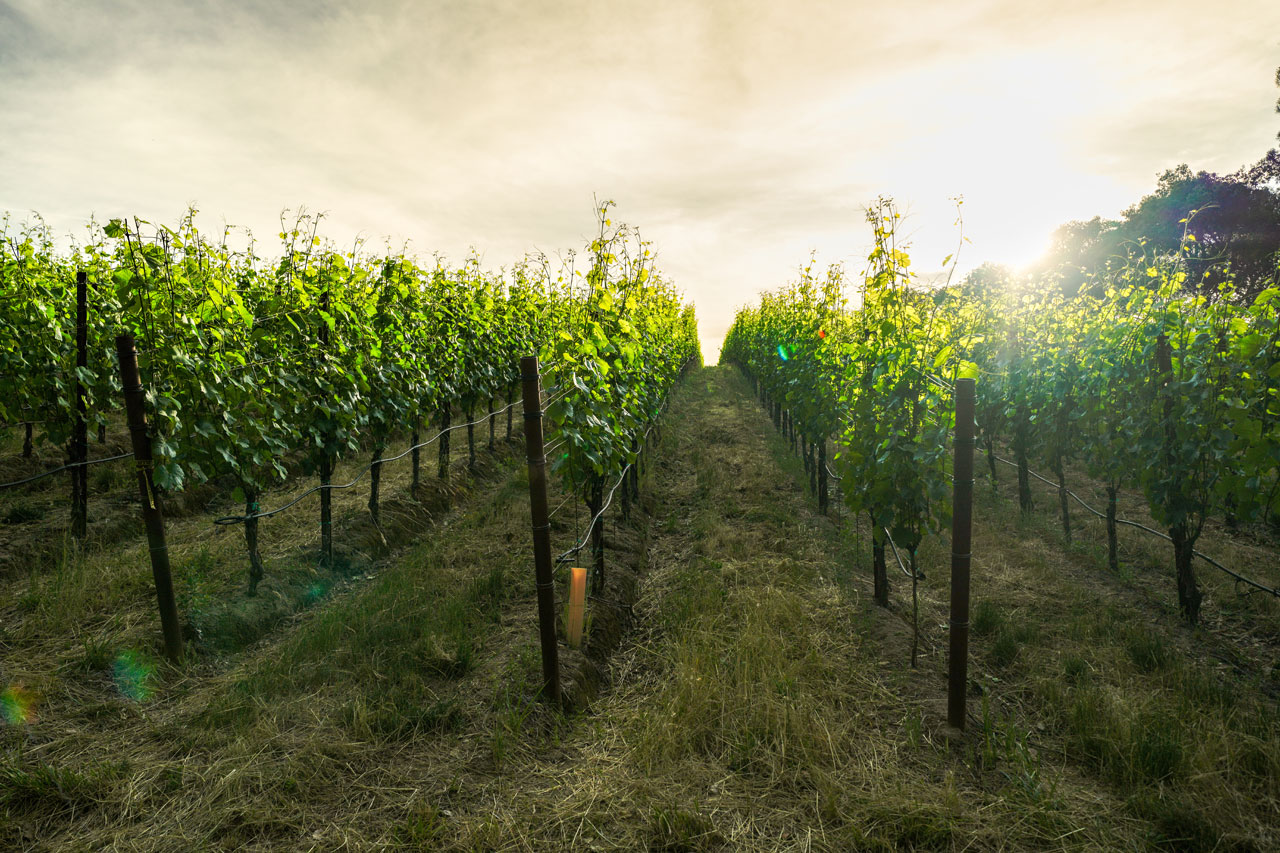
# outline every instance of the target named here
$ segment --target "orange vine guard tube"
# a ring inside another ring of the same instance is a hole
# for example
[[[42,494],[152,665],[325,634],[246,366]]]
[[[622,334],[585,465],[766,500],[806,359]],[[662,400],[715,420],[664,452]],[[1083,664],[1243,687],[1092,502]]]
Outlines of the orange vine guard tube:
[[[569,646],[575,648],[580,647],[583,628],[585,593],[587,570],[581,567],[571,567],[570,593],[568,611],[567,638]]]

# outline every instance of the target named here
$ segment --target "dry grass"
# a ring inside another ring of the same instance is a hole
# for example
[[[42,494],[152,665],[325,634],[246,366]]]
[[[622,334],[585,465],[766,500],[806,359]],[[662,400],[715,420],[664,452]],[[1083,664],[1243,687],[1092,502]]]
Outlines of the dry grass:
[[[519,775],[546,776],[546,783],[503,793],[526,801],[514,814],[550,813],[533,831],[514,822],[500,834],[508,848],[563,849],[571,843],[603,849],[925,849],[1087,846],[1134,836],[1106,819],[1098,793],[1086,786],[1063,785],[1055,801],[1029,809],[949,755],[934,716],[936,673],[905,671],[907,636],[900,621],[867,605],[866,589],[836,582],[843,575],[841,535],[811,511],[792,479],[778,471],[779,441],[765,452],[766,421],[726,370],[697,376],[672,414],[670,446],[656,487],[659,515],[651,572],[640,606],[649,630],[616,664],[620,688],[598,704],[589,743],[583,743],[571,769],[535,762]]]
[[[430,534],[359,582],[334,590],[320,606],[290,616],[280,637],[233,654],[192,663],[181,672],[168,671],[147,654],[129,657],[130,668],[113,667],[114,639],[78,647],[60,670],[5,651],[6,674],[22,682],[36,716],[24,724],[3,727],[4,773],[16,793],[0,801],[0,826],[25,849],[233,849],[277,846],[324,849],[395,845],[422,831],[416,809],[421,781],[453,762],[456,773],[495,773],[534,736],[553,733],[561,723],[533,700],[540,681],[529,558],[527,484],[521,467],[440,517]],[[552,525],[556,541],[565,545],[586,516],[572,501]],[[605,542],[632,541],[615,518]],[[205,555],[208,573],[226,573],[228,567]],[[25,644],[52,657],[33,635]],[[397,484],[384,473],[384,495]]]
[[[1027,763],[1025,755],[1098,780],[1138,831],[1137,842],[1161,849],[1206,850],[1266,850],[1280,843],[1280,719],[1278,715],[1280,612],[1262,596],[1240,596],[1226,577],[1202,564],[1199,572],[1206,594],[1201,625],[1192,631],[1178,617],[1168,544],[1135,530],[1121,528],[1121,572],[1107,570],[1104,523],[1073,512],[1073,542],[1063,540],[1055,493],[1046,488],[1030,516],[1018,513],[1014,481],[1002,467],[999,493],[979,479],[973,545],[972,676],[981,695],[971,702],[971,726],[982,741],[974,756],[980,766],[993,766],[1011,779],[1033,780],[1042,790],[1055,788],[1041,766]],[[926,540],[921,562],[929,577],[922,587],[921,626],[930,659],[945,657],[949,559],[947,538]],[[1277,551],[1234,538],[1220,525],[1210,523],[1198,547],[1268,584],[1280,580]],[[1137,495],[1121,500],[1121,515],[1154,525]],[[1103,492],[1081,472],[1068,478],[1076,492],[1094,500]],[[899,579],[893,609],[909,619],[909,588]],[[868,548],[855,539],[859,565],[869,565]]]
[[[531,750],[503,776],[487,783],[465,811],[452,800],[449,819],[433,823],[435,842],[448,849],[824,849],[1083,848],[1134,844],[1142,828],[1110,793],[1068,771],[1051,798],[1021,784],[1016,799],[995,770],[975,772],[943,744],[935,715],[937,672],[906,672],[907,637],[900,620],[868,606],[861,587],[842,585],[841,534],[813,513],[765,447],[765,422],[726,371],[695,375],[674,406],[653,495],[657,507],[650,571],[638,607],[642,632],[614,664],[614,688],[565,736],[552,756]]]
[[[1073,546],[1063,542],[1053,514],[1020,519],[1012,500],[986,495],[980,499],[975,544],[975,593],[987,633],[975,639],[974,650],[993,711],[1031,733],[1043,751],[1052,750],[1114,787],[1132,816],[1150,822],[1148,841],[1179,849],[1269,849],[1280,843],[1280,724],[1276,714],[1274,616],[1266,612],[1252,614],[1252,637],[1242,642],[1241,613],[1210,609],[1222,602],[1224,589],[1207,576],[1209,594],[1204,623],[1193,632],[1182,623],[1174,605],[1170,571],[1161,571],[1157,558],[1169,555],[1144,551],[1145,542],[1127,542],[1127,551],[1138,564],[1117,578],[1106,571],[1105,553],[1086,543],[1082,532]],[[934,583],[948,582],[943,569]]]
[[[348,581],[369,574],[388,553],[388,545],[367,518],[367,480],[357,488],[333,493],[336,551],[335,567],[328,571],[316,569],[319,542],[318,499],[311,498],[286,513],[261,522],[260,549],[266,565],[266,578],[255,600],[245,596],[248,572],[241,526],[213,526],[213,516],[243,512],[243,508],[207,486],[194,494],[174,496],[166,503],[167,535],[179,603],[196,644],[221,653],[241,648]],[[86,643],[105,643],[159,653],[150,568],[137,505],[136,484],[126,476],[117,491],[101,497],[91,515],[101,516],[99,524],[116,525],[109,535],[92,536],[84,549],[74,548],[56,521],[22,532],[32,560],[21,574],[0,576],[0,639],[35,670],[73,665],[77,649]],[[384,466],[382,481],[383,526],[393,547],[401,545],[441,514],[445,492],[460,500],[467,490],[465,433],[456,432],[453,439],[451,485],[446,489],[437,482],[435,445],[423,450],[423,502],[409,499],[410,470],[408,458]],[[315,483],[301,477],[261,498],[264,507],[284,504]],[[512,463],[514,450],[503,440],[496,460],[480,454],[482,478]],[[368,459],[360,457],[339,463],[333,479],[337,482],[363,468]],[[60,491],[41,498],[55,503]]]

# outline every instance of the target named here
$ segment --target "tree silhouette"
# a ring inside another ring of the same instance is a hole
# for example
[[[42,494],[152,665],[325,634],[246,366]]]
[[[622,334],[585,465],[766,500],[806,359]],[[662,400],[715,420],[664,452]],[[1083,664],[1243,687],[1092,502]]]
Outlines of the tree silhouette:
[[[1212,293],[1227,278],[1234,280],[1240,298],[1248,300],[1277,281],[1277,253],[1280,249],[1280,150],[1272,148],[1256,163],[1224,176],[1205,171],[1193,172],[1186,163],[1159,175],[1155,190],[1125,211],[1119,220],[1070,221],[1055,231],[1052,249],[1038,271],[1058,275],[1063,291],[1071,295],[1082,289],[1102,290],[1107,270],[1140,259],[1150,261],[1157,257],[1179,256],[1186,270],[1188,290]],[[1280,67],[1276,72],[1276,85],[1280,88]],[[1280,114],[1280,99],[1275,109]]]

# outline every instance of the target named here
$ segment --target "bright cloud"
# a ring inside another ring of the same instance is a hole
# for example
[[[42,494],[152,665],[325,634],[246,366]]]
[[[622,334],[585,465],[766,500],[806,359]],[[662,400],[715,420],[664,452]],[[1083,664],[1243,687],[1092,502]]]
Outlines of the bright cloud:
[[[917,267],[934,269],[958,242],[952,195],[965,197],[965,267],[987,260],[1024,264],[1042,252],[1054,227],[1068,219],[1115,214],[1153,187],[1156,173],[1178,163],[1225,172],[1258,158],[1276,139],[1273,76],[1280,54],[1280,6],[1269,0],[1238,0],[1205,21],[1201,3],[1094,0],[1058,7],[1007,0],[881,3],[708,0],[701,2],[221,2],[187,0],[86,4],[64,0],[10,0],[0,11],[0,209],[40,212],[58,231],[75,232],[90,214],[172,220],[194,201],[215,226],[224,219],[272,235],[282,207],[329,211],[327,231],[336,241],[383,236],[458,258],[474,245],[495,268],[529,251],[580,247],[591,229],[592,195],[617,200],[619,214],[657,244],[663,269],[698,304],[706,355],[713,358],[735,307],[788,280],[811,252],[857,271],[869,237],[861,210],[879,194],[893,195],[908,212]]]

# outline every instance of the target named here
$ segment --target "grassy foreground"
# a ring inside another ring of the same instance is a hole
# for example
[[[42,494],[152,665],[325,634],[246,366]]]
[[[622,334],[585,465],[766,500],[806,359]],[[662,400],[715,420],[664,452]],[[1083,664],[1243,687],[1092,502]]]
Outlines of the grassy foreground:
[[[524,473],[505,476],[363,584],[337,593],[225,667],[159,679],[153,695],[128,691],[129,673],[66,675],[39,720],[5,727],[0,781],[0,844],[23,850],[895,850],[1275,849],[1280,843],[1280,741],[1269,683],[1248,660],[1214,666],[1214,637],[1195,637],[1133,592],[1133,579],[1102,576],[1088,554],[1053,539],[1052,520],[1018,520],[1001,497],[982,497],[975,536],[974,694],[969,734],[957,744],[943,737],[946,542],[924,553],[923,658],[911,671],[902,581],[889,612],[873,606],[857,523],[818,515],[801,485],[806,479],[739,377],[728,369],[703,369],[678,387],[641,492],[648,519],[648,569],[639,586],[634,630],[609,663],[609,683],[587,711],[563,716],[534,700],[538,669]],[[612,543],[641,542],[611,517]],[[556,541],[574,539],[573,515],[567,508]]]

